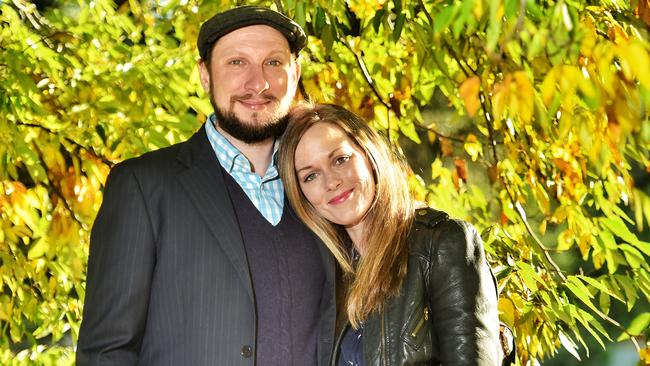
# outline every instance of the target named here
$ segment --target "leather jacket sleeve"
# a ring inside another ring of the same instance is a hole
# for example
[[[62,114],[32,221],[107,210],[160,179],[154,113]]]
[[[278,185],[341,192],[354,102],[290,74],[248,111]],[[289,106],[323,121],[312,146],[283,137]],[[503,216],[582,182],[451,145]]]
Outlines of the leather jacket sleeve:
[[[499,365],[501,360],[499,334],[499,325],[497,305],[497,294],[492,274],[486,261],[482,241],[474,228],[466,222],[448,219],[437,223],[431,232],[430,265],[426,286],[428,299],[431,309],[434,337],[438,339],[440,363],[445,366],[458,365]]]

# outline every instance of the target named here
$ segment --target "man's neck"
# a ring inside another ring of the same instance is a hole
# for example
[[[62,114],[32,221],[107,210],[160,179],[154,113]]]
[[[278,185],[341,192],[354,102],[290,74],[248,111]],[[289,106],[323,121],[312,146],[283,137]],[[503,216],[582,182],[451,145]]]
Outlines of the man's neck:
[[[248,159],[251,164],[251,170],[259,176],[263,178],[271,162],[274,144],[274,139],[272,138],[267,139],[260,142],[252,143],[247,143],[233,137],[218,126],[217,125],[217,130],[223,136]]]

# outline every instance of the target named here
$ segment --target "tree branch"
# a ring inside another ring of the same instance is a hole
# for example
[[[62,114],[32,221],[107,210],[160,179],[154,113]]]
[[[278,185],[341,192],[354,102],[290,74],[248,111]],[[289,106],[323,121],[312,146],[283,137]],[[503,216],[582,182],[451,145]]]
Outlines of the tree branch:
[[[62,193],[55,183],[48,174],[48,181],[51,183],[48,185],[51,194],[53,194],[58,197],[63,203],[64,207],[69,213],[72,218],[79,226],[85,230],[89,228],[79,219],[74,211],[71,207]],[[41,164],[47,172],[47,165],[43,157],[43,153],[36,143],[32,143],[33,146],[39,158]]]
[[[434,22],[431,16],[427,10],[422,0],[418,0],[418,4],[421,6],[422,10],[422,11],[425,15],[428,21],[431,28],[433,28],[434,24]]]
[[[414,125],[419,129],[434,133],[436,136],[456,142],[460,143],[464,143],[465,141],[463,139],[446,135],[446,134],[441,133],[434,129],[430,127],[425,126],[417,122],[414,122]]]
[[[339,38],[339,42],[346,46],[347,49],[352,53],[356,60],[358,65],[362,72],[364,79],[373,92],[373,93],[380,103],[386,107],[390,111],[391,107],[389,103],[385,102],[381,95],[379,93],[375,86],[371,76],[370,75],[361,56],[358,55],[352,48],[347,41]]]
[[[63,139],[74,146],[78,149],[82,150],[89,154],[109,167],[111,167],[115,164],[107,158],[97,153],[92,149],[81,144],[68,137],[61,135],[55,131],[47,127],[37,124],[29,123],[20,121],[16,121],[17,124],[28,127],[38,128],[45,131],[50,134],[57,136]]]

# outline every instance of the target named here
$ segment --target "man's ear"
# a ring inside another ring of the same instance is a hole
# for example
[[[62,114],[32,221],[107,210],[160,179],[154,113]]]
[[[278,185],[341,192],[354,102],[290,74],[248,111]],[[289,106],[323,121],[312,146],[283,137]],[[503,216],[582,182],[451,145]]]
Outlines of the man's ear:
[[[296,58],[295,65],[295,74],[296,88],[298,84],[298,82],[299,78],[300,80],[301,72],[301,65]]]
[[[211,82],[210,73],[207,64],[201,58],[197,64],[200,76],[200,80],[203,88],[206,93],[209,93],[210,89],[210,80]]]

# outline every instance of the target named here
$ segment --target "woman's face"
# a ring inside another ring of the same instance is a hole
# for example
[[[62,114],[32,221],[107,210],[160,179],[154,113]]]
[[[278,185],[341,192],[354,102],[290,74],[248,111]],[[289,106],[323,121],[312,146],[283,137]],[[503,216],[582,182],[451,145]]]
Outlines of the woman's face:
[[[321,122],[315,124],[308,129],[298,143],[295,154],[295,169],[301,190],[307,199],[321,216],[334,223],[344,226],[348,230],[358,227],[371,204],[375,194],[375,183],[372,169],[366,154],[345,133],[341,128],[329,123]]]

